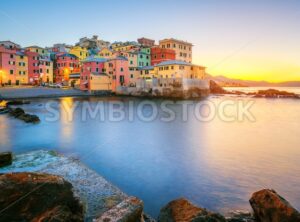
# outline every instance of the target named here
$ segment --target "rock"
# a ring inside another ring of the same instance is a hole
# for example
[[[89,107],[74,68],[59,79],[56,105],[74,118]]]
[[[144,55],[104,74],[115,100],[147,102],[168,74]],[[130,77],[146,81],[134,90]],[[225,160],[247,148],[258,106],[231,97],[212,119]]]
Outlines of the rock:
[[[229,92],[225,90],[214,81],[212,80],[210,80],[210,93],[215,94],[229,94]]]
[[[24,122],[28,123],[36,123],[40,122],[40,120],[38,116],[29,114],[24,114],[18,117],[20,120],[26,121]]]
[[[65,221],[74,222],[83,222],[83,208],[78,199],[73,194],[72,189],[72,185],[61,177],[47,174],[29,173],[10,173],[0,175],[0,205],[1,221],[30,221],[34,222],[41,221],[61,222]]]
[[[25,114],[25,111],[21,108],[15,108],[17,109],[12,109],[11,108],[10,113],[13,117],[18,118],[20,116]]]
[[[299,98],[299,96],[297,94],[285,91],[281,91],[274,89],[268,89],[266,90],[260,90],[254,94],[254,97],[255,98]],[[249,95],[253,95],[253,94],[247,94]]]
[[[162,208],[160,212],[158,221],[161,222],[215,222],[226,222],[225,218],[221,215],[216,213],[211,212],[203,208],[202,208],[195,206],[187,200],[183,198],[169,202],[166,206]]]
[[[127,198],[117,205],[113,207],[109,210],[103,213],[100,217],[93,221],[96,222],[139,222],[142,220],[143,216],[143,202],[137,198],[135,197],[127,197]]]
[[[13,101],[8,101],[6,104],[7,106],[12,105],[19,105],[30,104],[30,102],[29,101],[21,100],[11,100]]]
[[[0,167],[2,167],[7,166],[12,164],[12,153],[10,152],[2,152],[4,153],[0,153]]]
[[[9,112],[9,109],[7,108],[0,108],[0,114],[5,114]]]
[[[299,212],[290,205],[289,202],[279,195],[273,190],[268,189],[264,189],[254,193],[249,201],[253,209],[255,217],[258,221],[263,222],[300,222],[300,216]]]
[[[12,115],[14,117],[24,121],[24,122],[29,123],[36,123],[40,122],[40,121],[39,117],[35,115],[27,114],[25,112],[22,108],[17,108],[15,109],[10,109],[9,111],[10,115]]]

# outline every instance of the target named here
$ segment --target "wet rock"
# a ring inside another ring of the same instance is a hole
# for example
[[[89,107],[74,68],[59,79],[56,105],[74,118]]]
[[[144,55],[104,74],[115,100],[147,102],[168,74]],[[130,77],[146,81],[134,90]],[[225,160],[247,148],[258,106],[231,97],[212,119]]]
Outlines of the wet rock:
[[[100,217],[93,221],[98,222],[140,222],[143,218],[143,202],[137,198],[135,197],[127,197],[127,198],[117,205],[113,207],[109,210],[103,213]]]
[[[13,101],[8,101],[6,104],[7,106],[12,105],[19,105],[30,104],[30,102],[25,100],[11,100]]]
[[[72,185],[61,177],[47,174],[29,173],[12,173],[8,174],[4,174],[0,175],[0,199],[1,221],[44,221],[61,222],[66,221],[79,222],[83,222],[83,208],[78,199],[73,194],[72,189]]]
[[[254,193],[249,201],[254,211],[255,218],[261,222],[300,222],[300,215],[298,211],[289,204],[289,202],[279,195],[273,190],[268,189],[264,189]]]
[[[215,94],[228,94],[229,92],[225,90],[214,81],[212,80],[210,80],[210,93]]]
[[[36,123],[40,122],[40,121],[39,117],[35,115],[27,114],[25,112],[22,108],[17,108],[15,109],[9,109],[9,113],[14,117],[24,121],[24,122],[29,123]]]
[[[160,212],[158,221],[161,222],[215,222],[226,222],[226,220],[222,215],[215,213],[209,211],[203,208],[198,207],[194,205],[187,200],[183,198],[169,202],[166,206],[162,208]]]
[[[38,116],[29,114],[24,114],[18,117],[20,120],[26,121],[24,122],[28,123],[36,123],[40,122],[40,120]]]
[[[2,152],[4,153],[0,153],[0,167],[8,166],[12,164],[12,158],[13,160],[12,153],[10,152]]]
[[[25,111],[21,108],[17,108],[15,109],[10,109],[10,113],[13,117],[18,118],[20,116],[25,114]]]

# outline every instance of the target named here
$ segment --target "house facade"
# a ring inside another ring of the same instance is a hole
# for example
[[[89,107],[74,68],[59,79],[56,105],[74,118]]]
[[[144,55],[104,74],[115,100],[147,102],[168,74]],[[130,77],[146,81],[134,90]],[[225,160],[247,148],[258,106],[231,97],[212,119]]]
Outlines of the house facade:
[[[80,61],[82,61],[86,59],[89,55],[89,52],[87,48],[79,46],[74,46],[73,48],[72,46],[69,52],[69,53],[74,55],[77,56]]]
[[[56,55],[56,61],[54,69],[55,78],[55,82],[57,83],[61,83],[66,84],[69,80],[69,75],[75,73],[80,73],[80,65],[78,57],[72,54],[68,53],[62,53]]]
[[[1,85],[4,84],[11,85],[15,85],[16,83],[16,50],[14,49],[7,48],[3,46],[0,46],[0,81]]]
[[[27,84],[29,83],[28,70],[28,58],[25,54],[24,52],[18,51],[16,53],[16,85]]]
[[[177,59],[176,58],[176,54],[174,50],[170,49],[162,48],[158,47],[155,47],[151,48],[151,66],[153,66],[160,63],[164,61],[173,60]]]
[[[190,63],[192,63],[192,47],[193,47],[192,43],[186,42],[184,41],[171,38],[169,39],[164,39],[159,41],[159,47],[165,49],[170,49],[174,50],[176,55],[175,59]]]

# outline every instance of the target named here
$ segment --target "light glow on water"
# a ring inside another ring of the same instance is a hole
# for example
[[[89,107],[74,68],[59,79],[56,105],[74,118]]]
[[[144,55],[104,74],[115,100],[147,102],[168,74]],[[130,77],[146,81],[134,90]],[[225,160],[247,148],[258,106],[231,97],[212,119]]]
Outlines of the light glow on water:
[[[117,98],[97,98],[83,99],[55,99],[53,108],[61,113],[61,120],[49,123],[45,120],[49,113],[44,106],[47,100],[34,100],[31,104],[22,106],[26,112],[37,114],[41,119],[41,123],[37,125],[26,124],[6,115],[0,115],[0,151],[10,150],[17,153],[41,149],[57,151],[66,155],[78,157],[81,161],[127,193],[141,198],[145,203],[145,210],[155,217],[162,206],[171,200],[183,196],[204,207],[222,212],[227,212],[232,209],[250,209],[248,201],[252,192],[265,187],[273,188],[293,204],[296,208],[300,209],[300,148],[299,136],[300,132],[300,108],[299,101],[294,99],[254,99],[254,104],[251,111],[255,117],[255,122],[243,121],[224,122],[218,117],[209,122],[199,122],[192,113],[197,101],[188,109],[188,121],[177,119],[168,123],[157,120],[150,122],[144,122],[137,119],[130,121],[126,119],[118,122],[100,121],[88,117],[86,121],[82,121],[80,108],[85,101],[94,104],[100,101],[104,101],[108,104],[113,101],[140,101],[139,99]],[[74,121],[67,121],[68,117],[61,105],[65,101],[72,104],[78,103],[78,107],[72,115]],[[231,97],[213,97],[207,98],[214,103],[218,104],[227,99],[235,101],[242,99]],[[177,115],[181,115],[182,106],[177,103],[171,106]],[[227,114],[235,114],[237,110],[233,107],[228,107]],[[150,100],[158,104],[161,100]]]

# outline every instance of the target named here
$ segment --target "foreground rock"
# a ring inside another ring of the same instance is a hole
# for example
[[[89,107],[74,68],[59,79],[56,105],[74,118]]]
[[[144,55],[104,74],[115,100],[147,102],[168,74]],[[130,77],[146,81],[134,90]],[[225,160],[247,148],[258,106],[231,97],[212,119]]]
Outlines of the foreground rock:
[[[208,211],[206,209],[198,207],[194,205],[187,200],[183,198],[169,202],[166,206],[161,209],[158,220],[160,222],[226,222],[226,220],[222,215]]]
[[[25,113],[25,111],[21,108],[18,108],[14,109],[9,109],[9,114],[14,117],[24,121],[24,122],[29,123],[39,123],[40,121],[40,120],[38,116]]]
[[[12,173],[8,174],[2,174],[0,177],[0,199],[1,221],[54,221],[59,222],[68,221],[79,222],[83,221],[83,208],[78,199],[74,197],[72,190],[72,185],[61,177],[47,174],[29,173]]]
[[[250,199],[250,203],[253,209],[256,219],[261,222],[300,222],[300,216],[299,212],[290,205],[289,202],[275,192],[274,190],[265,189],[254,193]]]
[[[0,153],[0,167],[8,166],[12,164],[12,158],[13,160],[12,153],[10,152],[2,152],[4,153]]]
[[[135,197],[128,197],[120,203],[104,213],[99,218],[94,221],[97,222],[118,222],[116,221],[125,222],[138,222],[142,221],[143,213],[143,202],[137,198]]]

